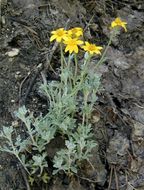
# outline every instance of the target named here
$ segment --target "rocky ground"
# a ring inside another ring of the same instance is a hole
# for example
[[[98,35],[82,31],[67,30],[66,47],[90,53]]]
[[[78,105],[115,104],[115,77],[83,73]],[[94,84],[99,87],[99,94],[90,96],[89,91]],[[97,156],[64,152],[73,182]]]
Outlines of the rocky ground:
[[[57,68],[57,49],[53,50],[53,44],[49,43],[50,32],[54,29],[61,27],[66,27],[81,26],[85,31],[85,38],[91,42],[95,42],[104,46],[107,44],[109,33],[108,27],[113,19],[119,16],[128,22],[128,33],[122,32],[113,42],[107,54],[107,61],[100,67],[99,71],[102,75],[102,82],[103,88],[98,95],[98,100],[95,107],[95,121],[93,125],[94,135],[99,145],[93,152],[93,156],[91,159],[94,168],[83,168],[78,175],[69,180],[62,174],[51,178],[49,184],[44,185],[36,184],[31,188],[35,190],[39,189],[62,190],[71,190],[75,189],[80,190],[111,190],[144,190],[144,0],[124,0],[120,1],[116,0],[93,0],[89,1],[83,0],[48,0],[1,0],[1,10],[0,63],[0,126],[11,124],[15,119],[13,113],[19,106],[24,104],[37,114],[46,110],[46,102],[38,93],[37,89],[41,81],[40,71],[43,69],[48,73],[48,81],[55,77],[49,67],[46,71],[49,60],[54,68]],[[23,190],[27,189],[25,177],[16,159],[12,156],[5,153],[0,153],[0,190]],[[52,150],[56,143],[49,148],[49,153],[53,154]],[[97,61],[93,58],[93,62]],[[53,55],[51,60],[52,51]]]

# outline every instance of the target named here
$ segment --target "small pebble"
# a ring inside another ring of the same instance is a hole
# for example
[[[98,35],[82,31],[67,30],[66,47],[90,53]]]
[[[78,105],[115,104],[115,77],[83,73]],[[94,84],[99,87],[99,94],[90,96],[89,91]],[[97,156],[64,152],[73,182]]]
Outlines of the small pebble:
[[[18,55],[20,50],[16,48],[11,48],[13,49],[5,54],[8,55],[10,57],[14,57]]]

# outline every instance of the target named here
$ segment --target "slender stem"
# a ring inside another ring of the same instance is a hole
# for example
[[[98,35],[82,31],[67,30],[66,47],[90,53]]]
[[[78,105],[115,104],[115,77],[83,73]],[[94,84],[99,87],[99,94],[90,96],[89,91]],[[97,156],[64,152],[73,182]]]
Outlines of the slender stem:
[[[46,93],[46,94],[49,99],[50,106],[52,106],[51,96],[49,94],[47,90]]]
[[[85,114],[83,112],[82,124],[83,125],[84,125],[85,119]]]
[[[60,47],[61,57],[61,70],[63,70],[64,66],[63,51],[62,44],[63,43],[60,43]]]
[[[31,190],[28,179],[27,180],[27,175],[25,171],[21,166],[20,169],[23,176],[27,189],[27,190]],[[29,175],[30,175],[30,174],[29,173]]]
[[[49,104],[50,102],[50,107],[52,103],[51,101],[51,98],[47,89],[47,82],[46,77],[44,71],[42,71],[41,74],[43,81],[44,86],[45,86],[44,90],[48,98]]]
[[[51,102],[53,102],[54,105],[55,102],[55,96],[53,90],[51,88],[50,92]]]
[[[30,127],[28,126],[26,122],[25,121],[26,128],[27,126],[28,134],[29,134],[32,141],[33,145],[37,147],[37,144],[34,139],[31,133]]]
[[[91,56],[85,61],[84,68],[81,73],[80,80],[80,82],[76,85],[75,86],[75,87],[73,91],[70,95],[71,96],[78,92],[79,90],[79,88],[82,84],[85,78],[87,72],[87,68],[89,61],[90,63]]]
[[[71,55],[69,53],[68,64],[68,70],[70,67],[71,59]]]
[[[69,72],[70,71],[71,73],[71,66],[70,68],[71,60],[71,55],[69,54],[68,62],[67,67]],[[70,74],[68,78],[71,90],[72,90],[72,79]]]
[[[96,65],[95,68],[98,68],[100,64],[102,64],[104,59],[109,47],[111,44],[113,36],[113,32],[110,37],[109,41],[102,55],[102,56]]]
[[[63,50],[62,43],[60,43],[60,47],[61,57],[61,73],[63,73],[64,65],[64,59]],[[65,81],[62,81],[62,76],[61,79],[61,87],[60,92],[61,90],[61,96],[63,91],[62,85],[63,87],[63,82]]]
[[[25,165],[20,158],[16,149],[14,146],[13,141],[10,139],[9,139],[12,147],[13,153],[22,165],[27,172],[29,174],[30,174],[28,170]]]
[[[87,104],[88,97],[89,93],[85,93],[87,94],[84,94],[84,108],[86,108]],[[83,113],[83,118],[82,123],[84,126],[84,123],[87,118],[87,114],[85,113]]]
[[[88,65],[91,59],[91,55],[89,55],[88,59],[86,59],[84,64],[84,68],[81,73],[80,80],[79,84],[77,85],[81,85],[82,84],[87,73],[88,67]]]
[[[23,162],[22,161],[18,155],[15,155],[22,165],[29,175],[30,175],[30,173]]]
[[[74,78],[76,84],[77,73],[78,71],[78,65],[77,56],[78,55],[74,54],[75,65],[75,69]]]
[[[62,43],[60,43],[60,47],[61,57],[61,66],[63,70],[64,66],[64,62],[66,66],[67,64],[67,63],[65,59],[63,51],[63,47]]]

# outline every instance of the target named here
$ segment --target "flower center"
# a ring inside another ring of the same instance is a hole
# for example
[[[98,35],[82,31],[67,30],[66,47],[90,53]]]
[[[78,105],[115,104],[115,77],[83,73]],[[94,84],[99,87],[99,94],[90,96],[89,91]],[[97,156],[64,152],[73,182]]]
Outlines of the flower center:
[[[116,22],[117,25],[121,25],[121,20],[117,19]]]
[[[70,40],[69,43],[70,47],[71,46],[77,45],[75,40]]]
[[[72,28],[72,31],[73,33],[77,33],[79,30],[74,28],[73,30]]]
[[[94,51],[95,50],[95,46],[94,45],[90,45],[88,49],[90,50],[88,51]]]
[[[64,32],[62,31],[58,31],[57,33],[58,37],[59,35],[60,37],[64,35]]]

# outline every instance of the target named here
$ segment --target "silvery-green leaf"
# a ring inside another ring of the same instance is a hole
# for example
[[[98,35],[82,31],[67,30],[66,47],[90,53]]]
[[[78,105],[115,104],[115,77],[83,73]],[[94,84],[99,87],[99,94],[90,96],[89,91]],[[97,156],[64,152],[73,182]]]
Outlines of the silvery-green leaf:
[[[27,110],[25,106],[23,106],[19,108],[17,112],[16,110],[14,113],[16,116],[17,117],[23,121],[23,119],[24,119],[27,112]]]
[[[88,60],[90,56],[88,52],[85,52],[84,57],[87,61]]]
[[[77,171],[77,168],[72,166],[71,169],[71,171],[75,173],[76,175]]]

